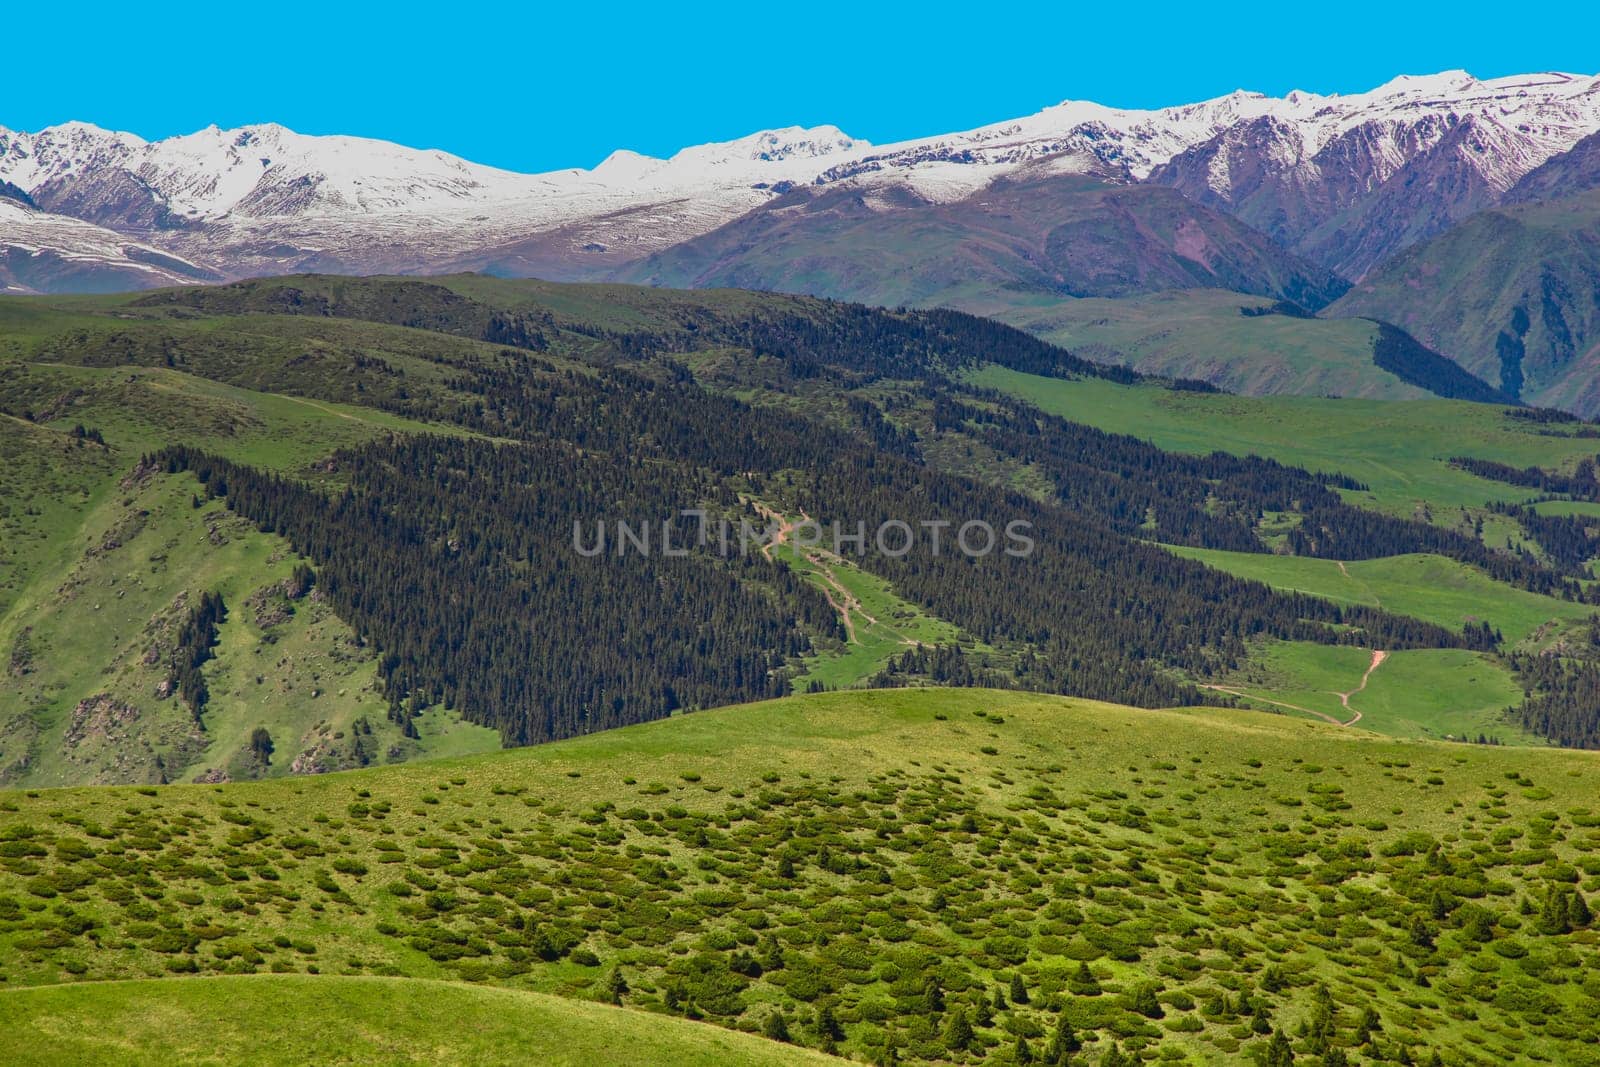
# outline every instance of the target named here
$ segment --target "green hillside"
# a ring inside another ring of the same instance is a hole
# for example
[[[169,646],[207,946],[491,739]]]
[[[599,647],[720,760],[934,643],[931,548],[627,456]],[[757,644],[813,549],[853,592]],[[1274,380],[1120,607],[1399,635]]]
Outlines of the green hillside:
[[[1504,407],[1434,399],[1401,403],[1305,397],[1253,397],[1175,392],[1146,386],[1129,388],[1096,381],[1045,378],[991,365],[970,375],[973,382],[1021,397],[1047,411],[1110,431],[1131,434],[1171,450],[1204,454],[1213,450],[1266,456],[1295,466],[1340,471],[1367,484],[1371,490],[1354,498],[1386,511],[1402,514],[1476,507],[1487,501],[1521,501],[1528,491],[1477,477],[1449,465],[1451,456],[1501,457],[1499,461],[1515,466],[1563,467],[1594,456],[1600,448],[1575,425],[1541,425],[1511,418]]]
[[[1405,741],[1252,711],[1153,711],[994,691],[918,690],[824,695],[704,712],[537,748],[310,778],[143,790],[119,787],[10,793],[0,814],[0,1005],[9,1035],[73,1034],[63,1053],[96,1051],[95,1031],[126,1033],[109,1054],[139,1063],[201,1042],[184,1020],[215,1018],[226,989],[195,975],[296,974],[298,986],[251,978],[214,1036],[225,1060],[232,1041],[261,1040],[265,1055],[293,1059],[315,1038],[359,1061],[381,1054],[491,1063],[495,1036],[522,1017],[571,1049],[573,1062],[600,1062],[592,1044],[628,1034],[668,1062],[700,1040],[667,1015],[765,1034],[785,1030],[793,1043],[872,1058],[890,1044],[903,1060],[1016,1062],[1048,1053],[1058,1033],[1095,1063],[1112,1047],[1161,1062],[1231,1063],[1263,1053],[1277,1031],[1308,1062],[1335,1049],[1350,1062],[1424,1062],[1436,1050],[1450,1063],[1595,1062],[1591,911],[1577,902],[1600,890],[1592,754]],[[542,1001],[490,1006],[488,986],[624,1004],[617,1021]],[[253,1035],[288,997],[312,1004],[302,1032]],[[440,1035],[428,1023],[456,1005],[481,1023]],[[470,981],[478,991],[430,986],[420,995],[384,978]],[[350,1012],[359,1025],[322,1037],[318,1012]]]
[[[1589,695],[1600,655],[1588,558],[1600,552],[1580,499],[1513,513],[1535,490],[1454,467],[1453,456],[1567,471],[1597,452],[1591,428],[1459,401],[1234,397],[1092,364],[1023,332],[949,311],[885,311],[807,298],[502,280],[302,277],[120,297],[0,301],[0,783],[0,1056],[12,1062],[297,1062],[800,1062],[829,1053],[880,1062],[1272,1063],[1595,1063],[1592,896],[1600,889],[1594,755],[1550,746],[1600,744]],[[947,521],[1028,522],[1035,553],[896,557],[801,539],[799,521]],[[777,520],[782,539],[745,555],[577,553],[574,528],[689,509],[723,520]]]
[[[1278,588],[1299,591],[1333,600],[1381,607],[1457,629],[1465,622],[1488,621],[1513,645],[1533,638],[1546,639],[1570,624],[1586,620],[1592,612],[1586,605],[1507,588],[1468,566],[1438,556],[1409,555],[1351,562],[1178,547],[1172,550],[1235,574],[1259,580]]]
[[[1283,394],[1352,397],[1388,400],[1425,398],[1429,392],[1373,365],[1373,346],[1379,331],[1373,322],[1357,319],[1325,320],[1266,313],[1243,315],[1242,310],[1263,311],[1273,306],[1270,299],[1217,290],[1177,290],[1128,298],[1040,299],[1020,306],[1018,301],[973,302],[967,309],[1001,318],[1087,357],[1128,366],[1147,374],[1208,381],[1229,392],[1255,396]]]
[[[149,348],[96,349],[86,323],[106,331],[111,320],[77,314],[80,306],[104,311],[127,298],[63,299],[54,315],[41,315],[34,301],[0,301],[1,337],[13,347],[37,343],[59,356],[68,337],[78,358],[114,366],[84,366],[0,357],[0,417],[11,430],[0,436],[0,563],[0,649],[9,667],[0,708],[0,780],[12,785],[181,780],[201,775],[238,777],[337,768],[437,751],[483,750],[499,744],[494,732],[468,727],[453,715],[433,715],[417,738],[404,738],[387,720],[375,677],[376,655],[318,597],[290,598],[281,591],[299,558],[283,540],[265,534],[218,503],[201,501],[198,483],[164,478],[139,465],[140,455],[181,439],[270,469],[303,472],[335,450],[398,432],[447,431],[368,406],[242,388],[163,365],[145,366],[172,338],[151,340]],[[159,694],[176,628],[203,592],[219,592],[233,608],[208,671],[212,702],[202,723],[179,701]],[[290,331],[217,334],[235,355],[232,372],[210,359],[219,349],[181,341],[172,350],[205,360],[207,373],[294,389],[271,370],[276,345],[305,343]],[[249,742],[257,727],[269,731],[275,751],[266,763],[252,755]]]
[[[1215,683],[1215,690],[1237,699],[1245,706],[1368,730],[1396,737],[1517,745],[1547,744],[1506,716],[1506,710],[1519,703],[1523,695],[1514,673],[1495,657],[1458,649],[1386,651],[1380,660],[1367,648],[1331,647],[1285,642],[1264,642],[1242,668]]]
[[[433,981],[366,977],[312,978],[298,975],[220,976],[183,982],[110,982],[4,991],[0,997],[0,1055],[10,1064],[64,1067],[91,1062],[108,1065],[223,1064],[297,1065],[311,1062],[362,1065],[485,1065],[525,1062],[576,1067],[636,1058],[665,1067],[719,1067],[731,1063],[758,1065],[838,1063],[831,1057],[714,1027],[525,991]]]

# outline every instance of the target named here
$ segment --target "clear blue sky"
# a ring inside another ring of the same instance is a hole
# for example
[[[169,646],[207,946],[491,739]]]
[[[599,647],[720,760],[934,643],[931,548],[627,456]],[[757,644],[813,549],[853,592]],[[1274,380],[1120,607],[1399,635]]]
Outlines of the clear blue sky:
[[[687,145],[778,126],[830,123],[879,143],[1013,118],[1070,97],[1138,108],[1180,103],[1245,88],[1279,94],[1294,88],[1323,92],[1367,89],[1397,74],[1465,68],[1482,78],[1543,69],[1600,72],[1600,5],[1554,3],[1501,5],[1494,17],[1461,3],[1446,17],[1403,2],[1287,5],[1112,3],[885,5],[872,0],[626,5],[570,1],[556,4],[292,5],[208,3],[121,4],[106,12],[64,4],[16,4],[5,16],[5,91],[0,94],[0,126],[29,130],[75,118],[152,137],[272,120],[307,133],[349,133],[444,149],[484,163],[527,171],[593,165],[618,146],[661,156]]]

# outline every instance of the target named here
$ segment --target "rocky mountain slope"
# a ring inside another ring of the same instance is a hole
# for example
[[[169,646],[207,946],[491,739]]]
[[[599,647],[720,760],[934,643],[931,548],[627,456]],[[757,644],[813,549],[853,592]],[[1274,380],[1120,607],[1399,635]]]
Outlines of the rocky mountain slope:
[[[885,305],[968,305],[1000,298],[1119,296],[1176,289],[1215,288],[1271,296],[1319,309],[1347,288],[1337,276],[1285,251],[1253,229],[1167,189],[1145,185],[1116,185],[1056,170],[1048,163],[1028,166],[964,199],[941,203],[900,186],[870,187],[851,182],[829,187],[803,186],[711,233],[684,242],[622,271],[624,280],[679,287],[727,286],[800,292]]]
[[[1570,150],[1549,160],[1523,177],[1502,199],[1503,203],[1510,204],[1546,201],[1573,196],[1600,186],[1600,132],[1582,139]]]
[[[1422,78],[1401,77],[1371,92],[1343,98],[1293,94],[1154,169],[1149,180],[1176,188],[1197,200],[1229,210],[1291,248],[1350,278],[1359,278],[1384,258],[1477,210],[1494,205],[1523,176],[1600,128],[1600,79],[1553,73],[1480,81],[1460,70]]]

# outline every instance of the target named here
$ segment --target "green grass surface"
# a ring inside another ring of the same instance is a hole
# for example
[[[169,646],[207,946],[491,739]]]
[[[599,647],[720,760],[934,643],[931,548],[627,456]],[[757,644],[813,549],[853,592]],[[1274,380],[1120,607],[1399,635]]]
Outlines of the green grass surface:
[[[77,530],[61,536],[58,558],[43,565],[0,618],[0,651],[9,656],[21,641],[32,651],[28,669],[9,673],[0,700],[0,779],[13,784],[47,785],[79,782],[156,782],[211,772],[240,776],[323,770],[430,752],[454,753],[498,747],[496,732],[460,723],[442,711],[423,721],[419,743],[403,738],[388,720],[376,678],[376,657],[315,594],[293,602],[277,591],[300,560],[282,539],[262,532],[215,500],[195,508],[196,481],[146,474],[100,485]],[[230,608],[211,661],[203,668],[211,698],[198,727],[182,701],[157,695],[185,608],[207,592],[220,593]],[[276,748],[270,766],[258,767],[249,758],[249,737],[258,726],[268,728]]]
[[[970,376],[978,384],[1019,396],[1049,412],[1110,431],[1135,435],[1168,450],[1201,454],[1217,450],[1265,456],[1306,469],[1341,472],[1368,484],[1371,492],[1350,494],[1350,499],[1396,514],[1414,515],[1426,507],[1440,512],[1483,505],[1487,501],[1521,501],[1529,495],[1526,489],[1476,477],[1448,465],[1449,457],[1465,455],[1521,466],[1563,467],[1595,453],[1595,441],[1536,432],[1509,419],[1501,408],[1458,401],[1430,400],[1398,402],[1300,397],[1257,397],[1180,393],[1153,386],[1127,388],[1095,379],[1059,380],[988,366]]]
[[[1365,688],[1355,692],[1373,659],[1371,649],[1273,641],[1263,646],[1245,669],[1219,683],[1256,706],[1302,716],[1310,712],[1317,717],[1356,724],[1359,728],[1398,737],[1472,741],[1482,735],[1508,744],[1541,745],[1545,742],[1504,719],[1505,708],[1521,702],[1522,692],[1511,673],[1493,657],[1454,648],[1392,651],[1369,676]],[[1349,694],[1347,707],[1340,701],[1339,693]]]
[[[110,450],[73,439],[71,435],[0,414],[0,619],[34,573],[60,557],[87,504],[103,491],[116,471],[117,460]]]
[[[286,544],[238,519],[219,503],[192,508],[193,481],[133,476],[139,457],[176,442],[196,446],[247,463],[300,476],[325,477],[313,467],[334,451],[394,433],[455,432],[354,403],[260,391],[237,382],[288,388],[328,386],[330,397],[352,386],[337,370],[359,355],[364,374],[384,378],[372,353],[381,351],[391,374],[412,385],[440,386],[447,368],[424,360],[472,343],[400,328],[282,317],[163,322],[107,316],[123,297],[59,301],[0,300],[0,412],[0,472],[0,669],[22,648],[30,653],[27,669],[7,669],[0,692],[0,781],[35,784],[159,781],[209,772],[236,776],[329,768],[432,752],[457,753],[495,747],[496,735],[441,714],[429,718],[416,742],[399,736],[376,689],[375,652],[357,644],[348,627],[318,602],[251,606],[287,576],[296,561]],[[213,701],[198,730],[181,702],[156,697],[177,618],[204,592],[221,592],[233,609],[206,675]],[[267,727],[275,745],[273,765],[263,769],[245,758],[255,728]],[[234,385],[177,369],[203,353],[207,373],[237,380]],[[76,425],[99,432],[105,444],[75,439]]]
[[[1236,575],[1261,581],[1278,589],[1307,593],[1342,603],[1379,607],[1458,630],[1466,623],[1486,620],[1499,630],[1509,646],[1536,636],[1545,636],[1569,624],[1588,619],[1594,607],[1519,590],[1492,579],[1470,566],[1437,555],[1415,554],[1343,563],[1313,558],[1177,547],[1169,550]]]
[[[1533,505],[1535,510],[1541,514],[1548,515],[1580,515],[1600,518],[1600,503],[1586,501],[1557,500],[1553,501],[1544,501]]]
[[[0,574],[0,614],[40,567],[61,563],[89,509],[110,497],[141,455],[178,441],[261,467],[297,472],[333,451],[393,432],[447,432],[428,425],[363,407],[253,391],[162,368],[120,367],[114,369],[0,363],[0,410],[33,411],[38,423],[0,414]],[[101,432],[108,447],[74,441],[69,432],[78,424]]]
[[[201,973],[326,975],[451,979],[594,1001],[605,997],[613,967],[625,977],[625,1006],[758,1031],[780,1011],[797,1042],[822,1045],[815,1013],[828,1006],[845,1052],[871,1058],[890,1040],[903,1060],[1005,1059],[1020,1032],[1039,1056],[1059,1019],[1069,1021],[1095,1063],[1114,1040],[1145,1059],[1225,1064],[1250,1060],[1266,1046],[1249,1022],[1254,1005],[1314,1063],[1314,1037],[1300,1033],[1326,987],[1332,1044],[1358,1055],[1360,1012],[1377,1011],[1385,1060],[1442,1050],[1452,1064],[1595,1063],[1596,930],[1544,928],[1538,911],[1551,892],[1600,892],[1594,800],[1600,765],[1594,753],[1410,741],[1247,710],[1145,711],[1075,700],[990,691],[906,690],[826,694],[704,712],[530,749],[307,778],[138,791],[121,787],[0,794],[0,970],[10,990],[67,983],[69,990],[2,993],[9,1032],[131,1030],[117,1054],[154,1056],[202,1042],[204,1029],[182,1027]],[[974,1053],[955,1054],[942,1043],[951,1013],[978,1013],[1000,991],[1000,1006],[976,1026]],[[397,1015],[383,1000],[400,982],[337,1010],[364,1021]],[[84,980],[142,978],[121,1006]],[[1151,1013],[1132,1010],[1146,988],[1158,999]],[[938,977],[941,1008],[929,1009],[929,980]],[[635,1047],[647,1062],[656,1036],[642,1035]],[[239,1038],[231,1024],[217,1031],[221,1049]],[[1008,994],[1014,976],[1029,994],[1025,1004]],[[407,1055],[411,1023],[396,1020]]]
[[[77,1067],[81,1065],[251,1064],[260,1066],[347,1063],[353,1065],[595,1065],[630,1062],[677,1067],[722,1067],[729,1064],[767,1065],[839,1062],[829,1057],[711,1026],[525,991],[440,982],[357,977],[260,976],[203,978],[169,982],[130,981],[0,992],[0,1060],[18,1067]]]

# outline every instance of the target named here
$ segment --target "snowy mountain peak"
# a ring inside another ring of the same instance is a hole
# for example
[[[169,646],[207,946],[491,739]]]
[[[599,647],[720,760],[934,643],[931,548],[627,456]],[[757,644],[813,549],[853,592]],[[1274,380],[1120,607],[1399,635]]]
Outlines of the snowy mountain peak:
[[[870,144],[850,138],[835,126],[825,125],[811,128],[792,126],[786,128],[762,131],[730,141],[685,148],[672,156],[669,162],[676,165],[712,165],[753,162],[768,163],[795,160],[819,159],[858,149],[870,148]]]
[[[1462,92],[1480,85],[1477,79],[1466,71],[1457,69],[1429,75],[1400,75],[1364,95],[1370,98],[1377,99],[1405,94],[1437,95]]]
[[[498,269],[562,273],[572,262],[636,258],[714,229],[798,186],[900,187],[925,203],[962,200],[1021,168],[1119,181],[1156,181],[1235,213],[1297,250],[1351,276],[1429,228],[1408,223],[1418,191],[1386,190],[1390,181],[1427,173],[1438,197],[1455,197],[1437,219],[1490,203],[1535,167],[1600,129],[1600,76],[1542,73],[1482,81],[1460,70],[1399,77],[1365,93],[1321,95],[1300,89],[1278,98],[1242,89],[1213,99],[1147,111],[1072,100],[980,128],[876,146],[828,125],[769,129],[732,140],[687,147],[664,159],[620,149],[595,168],[521,174],[479,165],[446,153],[357,137],[302,135],[275,123],[202,130],[153,142],[76,121],[30,134],[0,129],[0,178],[22,189],[41,209],[119,232],[233,274],[292,269],[417,270],[493,265]],[[1387,202],[1393,233],[1362,241],[1317,227],[1346,216],[1377,232],[1361,206]],[[1315,230],[1327,247],[1301,244]]]

